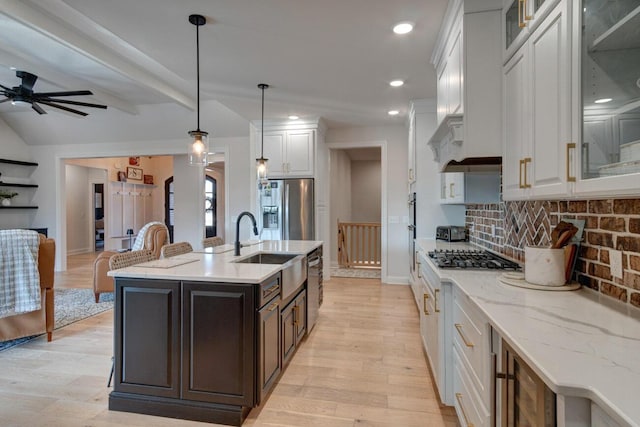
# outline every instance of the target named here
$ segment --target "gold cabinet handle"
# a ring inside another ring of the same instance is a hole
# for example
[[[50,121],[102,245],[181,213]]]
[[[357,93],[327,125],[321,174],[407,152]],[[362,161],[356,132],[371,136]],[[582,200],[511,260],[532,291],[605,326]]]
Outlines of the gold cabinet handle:
[[[267,310],[270,312],[274,311],[277,307],[278,306],[278,302],[274,303],[270,306],[269,307]]]
[[[575,176],[571,176],[570,171],[571,162],[570,161],[570,153],[573,148],[574,151],[576,147],[576,143],[567,143],[566,146],[566,181],[569,182],[576,182],[576,178]]]
[[[523,167],[524,173],[524,181],[523,188],[531,188],[531,183],[530,185],[527,181],[527,163],[531,163],[533,159],[529,158],[524,158],[523,161],[524,169]]]
[[[533,19],[533,16],[527,14],[527,1],[529,0],[523,0],[523,10],[524,20],[530,21],[529,20]]]
[[[430,314],[427,308],[427,301],[429,297],[429,295],[428,293],[424,293],[423,296],[423,310],[425,315],[430,315]]]
[[[519,28],[523,28],[527,25],[524,21],[524,13],[523,8],[524,0],[518,0],[518,22]]]
[[[454,198],[454,191],[453,191],[455,183],[450,183],[449,188],[449,190],[450,198]]]
[[[440,312],[440,307],[439,309],[438,303],[439,299],[438,298],[440,290],[439,289],[435,289],[434,292],[434,310],[436,313]]]
[[[519,188],[525,188],[522,182],[523,170],[524,159],[520,159],[519,162]]]
[[[467,427],[474,427],[474,423],[469,422],[466,412],[463,405],[462,400],[463,397],[461,393],[456,393],[455,395],[457,400],[464,419],[465,423]]]
[[[455,324],[455,326],[458,332],[464,343],[467,347],[472,348],[474,347],[474,344],[467,339],[464,334],[462,330],[462,325],[460,324]]]

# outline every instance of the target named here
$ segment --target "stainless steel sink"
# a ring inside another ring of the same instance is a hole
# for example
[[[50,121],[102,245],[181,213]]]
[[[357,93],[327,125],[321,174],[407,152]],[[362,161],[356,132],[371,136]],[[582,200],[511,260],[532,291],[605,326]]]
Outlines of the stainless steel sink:
[[[281,298],[285,302],[303,285],[307,278],[307,257],[304,255],[300,255],[277,253],[257,253],[248,257],[239,259],[232,262],[239,263],[264,264],[269,264],[282,265],[281,274]]]
[[[298,255],[289,254],[271,253],[258,253],[249,257],[235,261],[237,263],[269,264],[284,264],[289,261],[297,257]]]

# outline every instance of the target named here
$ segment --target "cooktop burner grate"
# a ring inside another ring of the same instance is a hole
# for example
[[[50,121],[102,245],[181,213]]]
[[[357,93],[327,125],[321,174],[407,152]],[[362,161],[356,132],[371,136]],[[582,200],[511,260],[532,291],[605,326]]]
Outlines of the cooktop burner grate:
[[[501,269],[520,270],[520,265],[490,252],[483,250],[435,250],[428,252],[428,255],[439,268],[481,269]]]

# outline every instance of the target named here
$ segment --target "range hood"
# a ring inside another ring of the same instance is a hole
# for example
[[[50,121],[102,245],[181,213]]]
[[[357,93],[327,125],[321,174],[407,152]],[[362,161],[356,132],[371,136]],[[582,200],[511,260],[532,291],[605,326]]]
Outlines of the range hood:
[[[483,126],[480,122],[475,122],[463,114],[451,114],[444,117],[428,143],[434,154],[434,161],[438,162],[440,172],[450,172],[493,169],[499,169],[502,162],[502,147],[500,135],[500,123],[485,122]]]

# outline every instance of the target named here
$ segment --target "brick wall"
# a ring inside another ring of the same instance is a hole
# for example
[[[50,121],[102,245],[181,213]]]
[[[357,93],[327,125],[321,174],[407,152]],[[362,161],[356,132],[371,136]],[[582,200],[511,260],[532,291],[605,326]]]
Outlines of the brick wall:
[[[551,229],[563,218],[585,219],[585,229],[577,263],[575,279],[584,286],[591,288],[607,296],[620,300],[633,306],[640,307],[640,199],[605,199],[607,200],[553,201],[518,201],[466,206],[466,224],[470,231],[470,241],[474,243],[500,253],[509,258],[524,262],[524,247],[528,245],[549,245]],[[622,250],[623,278],[613,278],[610,271],[609,254],[610,249]],[[492,226],[495,231],[492,235]]]

